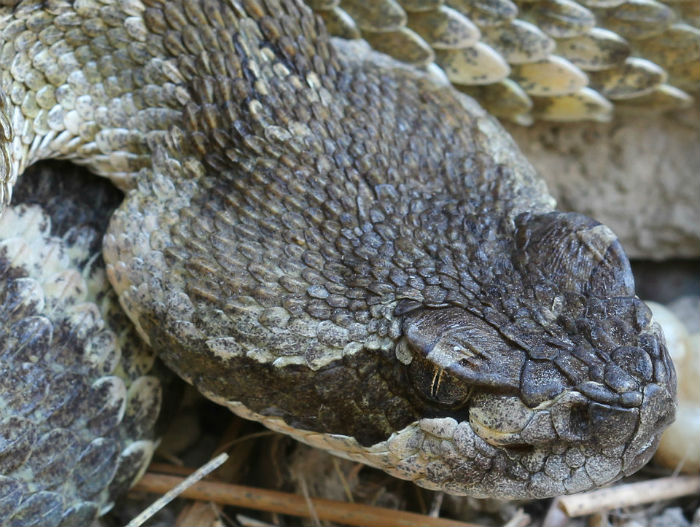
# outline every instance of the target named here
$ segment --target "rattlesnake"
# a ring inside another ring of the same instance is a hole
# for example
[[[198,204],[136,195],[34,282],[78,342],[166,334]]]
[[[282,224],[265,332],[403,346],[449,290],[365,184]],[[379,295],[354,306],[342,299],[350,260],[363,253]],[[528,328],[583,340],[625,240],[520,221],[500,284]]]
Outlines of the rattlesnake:
[[[322,23],[296,1],[26,1],[2,11],[2,188],[5,206],[0,257],[4,272],[0,294],[11,324],[4,328],[8,368],[35,368],[47,361],[31,346],[41,340],[41,350],[65,349],[59,330],[73,338],[86,362],[67,371],[87,373],[83,391],[109,409],[110,425],[77,438],[78,446],[50,441],[54,435],[73,437],[68,416],[54,421],[38,410],[40,431],[23,435],[30,405],[18,380],[6,384],[0,461],[9,463],[0,480],[0,510],[11,523],[57,525],[83,522],[109,506],[115,492],[137,478],[151,452],[150,429],[160,387],[147,373],[152,360],[149,350],[123,345],[134,330],[172,369],[212,400],[308,443],[375,466],[425,487],[478,496],[542,497],[588,489],[630,474],[648,461],[675,408],[675,376],[660,329],[635,293],[629,264],[612,231],[580,214],[557,212],[541,180],[493,118],[434,71],[401,64],[358,43],[329,39]],[[35,160],[54,157],[70,159],[109,179],[127,194],[106,228],[103,251],[107,276],[134,328],[113,320],[94,235],[109,212],[81,213],[90,227],[71,231],[59,206],[42,213],[42,204],[54,193],[82,212],[103,192],[50,186],[22,191],[25,202],[8,205],[17,176]],[[106,471],[92,455],[104,446],[120,463],[98,486],[85,475]],[[124,383],[113,377],[120,349],[143,359]],[[89,311],[91,323],[70,331],[56,305],[70,313]],[[76,461],[65,466],[70,478],[41,473],[46,459]],[[115,427],[125,411],[140,423],[124,421],[128,434]],[[17,241],[16,224],[37,242]],[[58,275],[73,288],[56,295]],[[28,322],[44,328],[43,338],[26,328]],[[48,389],[30,401],[52,398]],[[77,423],[90,418],[70,410]]]

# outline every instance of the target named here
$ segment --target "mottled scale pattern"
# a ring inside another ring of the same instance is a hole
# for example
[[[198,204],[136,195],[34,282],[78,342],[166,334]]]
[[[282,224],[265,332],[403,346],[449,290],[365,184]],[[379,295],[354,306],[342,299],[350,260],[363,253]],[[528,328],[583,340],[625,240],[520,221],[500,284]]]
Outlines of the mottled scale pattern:
[[[418,68],[377,52],[362,40],[330,39],[324,21],[298,0],[184,1],[86,0],[50,3],[27,1],[2,12],[0,152],[7,160],[1,173],[5,202],[25,166],[44,157],[64,157],[87,166],[127,192],[108,224],[103,249],[107,275],[136,331],[184,380],[240,415],[428,488],[478,496],[541,497],[579,491],[608,483],[638,470],[650,457],[675,411],[675,375],[661,331],[636,295],[628,261],[612,231],[583,215],[557,212],[543,182],[496,121],[471,98],[457,90],[439,67]],[[442,9],[447,32],[436,31],[432,22],[414,31],[403,26],[426,5],[408,1],[401,3],[343,2],[336,19],[365,18],[369,43],[390,42],[379,21],[430,39],[429,54],[451,53],[451,44],[471,42],[484,54],[464,52],[460,60],[487,75],[477,61],[498,54],[478,39],[482,31],[453,7]],[[551,56],[539,62],[519,64],[522,87],[532,68],[548,71],[569,67],[563,58]],[[474,21],[518,14],[509,4],[495,11],[486,4],[475,7]],[[584,85],[585,74],[553,78],[558,86]],[[552,32],[572,36],[551,17]],[[313,8],[331,8],[334,2],[318,0]]]
[[[362,0],[307,2],[327,22],[330,32],[346,38],[365,38],[372,47],[397,59],[418,66],[438,65],[457,88],[473,96],[492,114],[520,124],[530,124],[536,119],[555,121],[609,121],[616,112],[647,110],[664,111],[688,107],[697,96],[700,83],[700,15],[697,1],[617,0],[609,1],[575,0],[381,0],[369,3]]]
[[[120,201],[120,194],[103,181],[98,181],[69,167],[63,167],[65,180],[56,177],[57,170],[38,166],[23,176],[15,191],[13,203],[0,219],[0,371],[3,379],[0,385],[0,525],[29,526],[86,525],[111,507],[115,498],[125,492],[143,473],[154,449],[153,428],[160,409],[161,381],[150,374],[156,355],[143,344],[120,308],[107,279],[99,250],[109,214]]]
[[[405,67],[356,43],[329,43],[317,19],[289,3],[247,3],[244,11],[200,12],[214,28],[227,19],[231,33],[210,40],[206,53],[177,56],[190,95],[181,124],[154,148],[154,170],[137,176],[138,186],[114,217],[105,240],[109,274],[124,307],[144,337],[180,375],[208,396],[243,416],[427,487],[480,496],[542,496],[579,491],[630,474],[650,457],[661,429],[673,416],[674,375],[658,328],[634,293],[629,265],[612,231],[582,216],[553,212],[552,203],[528,164],[512,150],[512,144],[476,104],[455,92],[440,75]],[[232,57],[224,52],[230,47],[242,51]]]

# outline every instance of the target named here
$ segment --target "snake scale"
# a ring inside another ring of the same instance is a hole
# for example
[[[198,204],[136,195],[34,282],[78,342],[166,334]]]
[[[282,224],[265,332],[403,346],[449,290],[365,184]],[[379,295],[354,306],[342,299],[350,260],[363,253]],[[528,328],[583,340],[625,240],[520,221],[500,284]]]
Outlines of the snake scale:
[[[434,71],[406,66],[359,43],[329,38],[321,19],[294,0],[45,0],[25,0],[0,10],[0,136],[3,215],[0,219],[0,369],[0,518],[9,525],[70,525],[87,523],[142,473],[153,449],[152,427],[160,402],[160,383],[151,373],[154,349],[166,364],[210,399],[307,443],[368,464],[431,489],[485,497],[544,497],[590,489],[632,473],[648,461],[675,411],[675,375],[660,328],[636,295],[628,260],[612,231],[581,214],[558,212],[542,181],[493,118]],[[40,172],[20,177],[26,166],[45,158],[66,158],[108,178],[125,193],[124,201],[90,180],[57,181]],[[112,301],[116,296],[131,326]]]

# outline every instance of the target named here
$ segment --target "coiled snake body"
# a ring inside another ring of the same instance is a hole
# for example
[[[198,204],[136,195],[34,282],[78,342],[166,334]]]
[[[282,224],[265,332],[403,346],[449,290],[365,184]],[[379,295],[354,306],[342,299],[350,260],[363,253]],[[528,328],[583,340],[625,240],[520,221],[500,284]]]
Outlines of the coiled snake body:
[[[107,227],[103,251],[107,275],[136,331],[180,376],[234,412],[341,455],[367,463],[426,487],[475,496],[540,497],[584,490],[634,472],[651,457],[661,432],[674,416],[675,376],[660,330],[635,294],[628,262],[612,231],[582,215],[556,212],[544,185],[498,125],[477,105],[436,76],[407,67],[355,44],[329,40],[320,21],[296,1],[176,1],[23,2],[2,12],[3,198],[7,206],[14,182],[27,165],[46,157],[69,158],[110,179],[127,193]],[[45,516],[59,523],[77,503],[106,501],[78,485],[69,497],[57,498]],[[36,492],[60,495],[55,480],[43,488],[37,483],[6,494],[13,515]],[[15,481],[27,466],[20,463],[0,480]],[[22,364],[41,362],[26,352]],[[128,441],[112,446],[113,457]]]

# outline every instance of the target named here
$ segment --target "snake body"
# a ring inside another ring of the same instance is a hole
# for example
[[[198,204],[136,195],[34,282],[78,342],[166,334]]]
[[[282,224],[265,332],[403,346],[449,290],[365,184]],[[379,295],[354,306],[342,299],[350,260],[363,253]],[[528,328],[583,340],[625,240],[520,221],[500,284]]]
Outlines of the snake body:
[[[2,11],[1,120],[5,202],[23,168],[44,157],[68,158],[110,179],[127,193],[105,232],[103,254],[108,278],[139,335],[182,377],[214,401],[308,443],[372,465],[425,487],[478,496],[541,497],[589,489],[632,473],[648,461],[675,409],[675,375],[660,329],[635,293],[629,263],[610,229],[580,214],[557,212],[544,184],[493,118],[436,74],[403,65],[362,45],[329,38],[322,23],[304,6],[292,0],[214,1],[27,1]]]
[[[142,475],[154,451],[154,425],[161,406],[161,382],[154,370],[155,353],[143,344],[122,311],[108,282],[100,253],[101,239],[110,213],[120,202],[119,193],[105,183],[67,169],[64,179],[55,178],[50,170],[36,166],[23,176],[14,190],[13,204],[0,219],[0,369],[3,378],[0,392],[0,525],[88,525],[97,514],[102,513]]]

